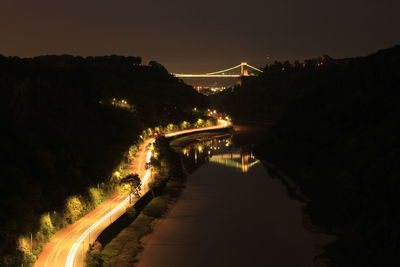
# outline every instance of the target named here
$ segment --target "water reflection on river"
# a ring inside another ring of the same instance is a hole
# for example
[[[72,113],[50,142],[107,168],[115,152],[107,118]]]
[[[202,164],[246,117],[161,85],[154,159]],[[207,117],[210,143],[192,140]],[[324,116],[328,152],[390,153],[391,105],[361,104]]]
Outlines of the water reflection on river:
[[[153,233],[145,243],[145,248],[137,266],[172,266],[176,267],[205,266],[319,266],[315,259],[321,246],[329,240],[326,236],[309,232],[304,228],[301,212],[303,204],[290,198],[283,184],[278,179],[271,179],[266,168],[251,153],[253,139],[236,146],[236,138],[226,136],[194,143],[181,150],[184,165],[189,175],[186,189],[168,216],[157,223]]]
[[[181,151],[184,156],[184,164],[187,169],[189,169],[189,173],[191,173],[206,162],[214,163],[240,170],[244,173],[248,173],[249,168],[261,162],[252,155],[251,146],[244,146],[237,149],[232,145],[231,136],[227,137],[222,137],[190,145],[181,150]]]

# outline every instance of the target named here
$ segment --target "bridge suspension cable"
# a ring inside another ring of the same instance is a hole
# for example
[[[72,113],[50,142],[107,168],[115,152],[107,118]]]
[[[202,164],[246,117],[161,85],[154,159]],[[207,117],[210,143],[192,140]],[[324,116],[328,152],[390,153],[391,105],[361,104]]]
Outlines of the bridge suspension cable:
[[[249,67],[257,71],[262,72],[263,72],[263,71],[259,69],[248,64],[247,63],[247,67]]]
[[[210,75],[217,74],[225,72],[241,67],[241,64],[238,65],[227,69],[226,69],[214,72],[208,73],[206,73],[206,75]]]

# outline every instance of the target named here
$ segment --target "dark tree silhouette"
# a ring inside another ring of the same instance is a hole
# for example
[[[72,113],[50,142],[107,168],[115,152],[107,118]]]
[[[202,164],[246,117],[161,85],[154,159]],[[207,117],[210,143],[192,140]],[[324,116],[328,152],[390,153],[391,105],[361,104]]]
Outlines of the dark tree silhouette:
[[[135,189],[141,190],[141,180],[138,174],[130,174],[128,175],[122,179],[121,178],[121,183],[127,183],[129,184]]]

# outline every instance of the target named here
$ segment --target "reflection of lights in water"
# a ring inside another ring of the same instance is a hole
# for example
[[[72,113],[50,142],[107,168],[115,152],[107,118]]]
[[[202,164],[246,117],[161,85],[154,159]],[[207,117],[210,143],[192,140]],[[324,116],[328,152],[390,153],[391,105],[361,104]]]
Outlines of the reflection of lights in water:
[[[230,153],[228,154],[222,154],[214,155],[213,157],[216,159],[240,159],[241,157],[242,156],[238,153]]]
[[[231,154],[221,154],[215,155],[211,158],[208,160],[211,162],[223,165],[229,167],[237,168],[238,169],[242,170],[242,172],[246,173],[249,169],[260,162],[259,160],[249,163],[249,158],[250,158],[249,154],[243,153],[245,154],[233,153]]]
[[[215,163],[223,165],[229,167],[231,167],[239,169],[243,172],[245,173],[252,167],[260,162],[259,160],[253,162],[249,164],[245,157],[241,159],[241,162],[239,162],[233,159],[231,159],[229,154],[224,154],[223,157],[217,157],[222,155],[217,155],[209,159],[209,161]],[[233,158],[237,158],[236,156]]]
[[[241,167],[242,165],[242,172],[246,173],[248,170],[248,164],[249,158],[249,154],[243,154],[241,158],[242,163]]]
[[[229,137],[225,139],[215,139],[196,143],[185,148],[181,150],[183,154],[187,156],[196,165],[201,162],[210,162],[219,164],[241,170],[244,173],[248,172],[249,169],[260,162],[259,160],[256,160],[249,147],[241,147],[239,151],[233,153],[229,153],[228,150],[232,151],[231,145],[232,147],[233,145],[232,141]],[[228,153],[220,154],[222,151],[228,152]]]
[[[189,156],[189,150],[186,148],[185,147],[182,151],[182,152],[185,156]]]

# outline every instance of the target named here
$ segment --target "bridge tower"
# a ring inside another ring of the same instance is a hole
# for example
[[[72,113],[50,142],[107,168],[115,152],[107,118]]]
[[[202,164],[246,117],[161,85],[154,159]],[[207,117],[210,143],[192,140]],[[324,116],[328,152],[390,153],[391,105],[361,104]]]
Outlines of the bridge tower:
[[[248,65],[247,62],[242,62],[240,65],[241,69],[240,76],[249,76],[247,65]]]

